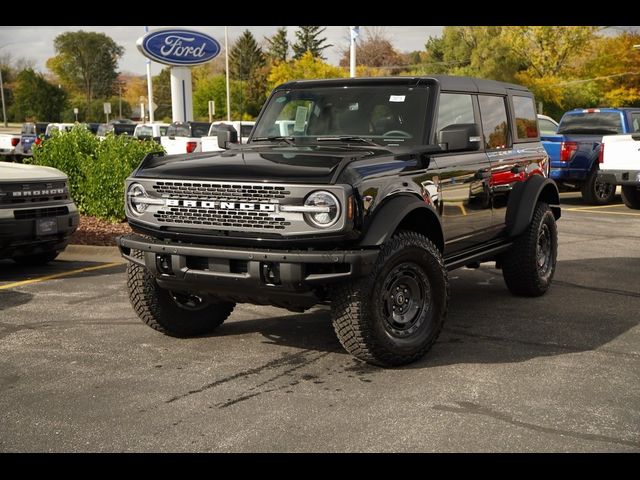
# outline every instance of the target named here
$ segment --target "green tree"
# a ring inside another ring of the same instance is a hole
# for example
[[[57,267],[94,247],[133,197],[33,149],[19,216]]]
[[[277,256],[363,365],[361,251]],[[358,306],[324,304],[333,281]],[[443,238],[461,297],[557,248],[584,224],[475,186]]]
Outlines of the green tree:
[[[40,74],[31,69],[26,69],[18,74],[14,93],[13,112],[15,120],[23,121],[27,119],[41,121],[50,121],[55,122],[60,121],[61,113],[65,106],[67,98],[66,92],[62,89],[50,83]]]
[[[242,81],[239,109],[241,117],[246,112],[253,117],[257,114],[264,101],[264,95],[265,75],[261,72],[266,63],[265,55],[257,44],[253,36],[249,30],[245,30],[238,40],[234,44],[229,53],[230,74],[231,78]]]
[[[273,36],[266,38],[267,46],[267,56],[273,63],[286,62],[288,58],[289,48],[289,42],[287,38],[287,31],[286,27],[280,27]]]
[[[325,37],[320,38],[320,35],[327,29],[319,26],[300,26],[298,31],[295,32],[297,41],[292,46],[295,61],[299,59],[308,51],[311,52],[312,56],[324,60],[323,51],[328,48],[334,45],[330,44],[326,44],[327,38]]]
[[[158,107],[154,113],[154,118],[158,120],[167,120],[171,121],[172,117],[172,104],[171,93],[170,66],[162,69],[160,73],[152,78],[153,86],[154,101]]]
[[[229,54],[230,76],[234,79],[246,81],[250,79],[251,75],[258,69],[262,67],[266,64],[266,60],[261,48],[257,44],[255,38],[249,30],[245,30],[232,47]]]
[[[117,68],[119,58],[123,55],[124,49],[113,41],[110,37],[102,33],[92,32],[86,32],[81,30],[76,32],[68,32],[58,35],[54,40],[56,55],[47,61],[47,67],[54,73],[67,88],[83,92],[85,96],[87,109],[93,99],[107,97],[114,93],[114,83],[118,75]]]
[[[306,52],[300,59],[276,65],[271,70],[268,75],[268,81],[271,89],[278,85],[292,80],[311,79],[334,78],[339,78],[348,76],[348,72],[344,69],[328,64],[317,57],[314,57],[311,52]]]

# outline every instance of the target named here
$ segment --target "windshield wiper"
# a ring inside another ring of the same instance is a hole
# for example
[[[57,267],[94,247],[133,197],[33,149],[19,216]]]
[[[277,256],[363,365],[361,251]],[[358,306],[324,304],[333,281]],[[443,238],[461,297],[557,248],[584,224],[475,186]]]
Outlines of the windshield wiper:
[[[356,136],[336,136],[330,137],[317,137],[317,142],[328,141],[336,141],[351,142],[355,141],[365,143],[369,145],[375,146],[379,147],[380,145],[368,139],[362,137]]]
[[[295,145],[295,138],[290,136],[269,136],[267,137],[256,137],[251,140],[254,141],[283,141],[291,145]]]

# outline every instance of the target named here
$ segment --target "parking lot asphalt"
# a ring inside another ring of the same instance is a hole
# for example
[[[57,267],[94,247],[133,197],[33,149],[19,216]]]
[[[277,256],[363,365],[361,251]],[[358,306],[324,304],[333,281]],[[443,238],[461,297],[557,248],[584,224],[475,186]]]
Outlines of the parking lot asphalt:
[[[212,335],[191,339],[173,339],[144,326],[132,311],[125,290],[125,265],[93,259],[57,261],[44,268],[25,268],[0,260],[0,452],[254,451],[423,451],[518,451],[565,452],[640,451],[640,279],[640,213],[622,206],[586,207],[576,194],[562,194],[563,214],[559,226],[559,260],[553,286],[546,296],[530,300],[509,295],[499,272],[486,263],[478,270],[462,269],[451,272],[451,305],[444,331],[430,353],[418,363],[403,368],[386,370],[360,363],[343,351],[335,336],[325,306],[300,315],[271,307],[238,305],[229,320]]]

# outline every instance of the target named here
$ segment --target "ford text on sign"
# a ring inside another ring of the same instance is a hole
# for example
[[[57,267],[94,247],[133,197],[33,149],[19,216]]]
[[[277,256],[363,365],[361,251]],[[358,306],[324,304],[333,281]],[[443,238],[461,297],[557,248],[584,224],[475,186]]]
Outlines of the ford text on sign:
[[[189,30],[173,29],[164,29],[148,33],[137,41],[137,45],[142,54],[159,63],[176,66],[187,66],[203,64],[215,58],[220,52],[221,48],[219,43],[213,38],[205,34]]]

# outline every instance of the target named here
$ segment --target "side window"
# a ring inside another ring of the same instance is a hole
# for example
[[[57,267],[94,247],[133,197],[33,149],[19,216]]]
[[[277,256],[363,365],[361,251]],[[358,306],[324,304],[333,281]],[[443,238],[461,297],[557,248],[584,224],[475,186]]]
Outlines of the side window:
[[[512,96],[516,125],[516,135],[519,140],[524,140],[538,137],[538,129],[537,118],[533,98],[521,96]]]
[[[440,95],[437,125],[437,132],[448,126],[454,124],[469,124],[475,122],[473,109],[472,96],[465,94],[452,94],[444,93]]]
[[[630,133],[639,133],[640,131],[640,112],[635,112],[631,113],[631,128],[632,132]]]
[[[485,145],[486,149],[504,149],[511,146],[511,141],[509,133],[509,128],[504,97],[494,96],[478,95]]]

